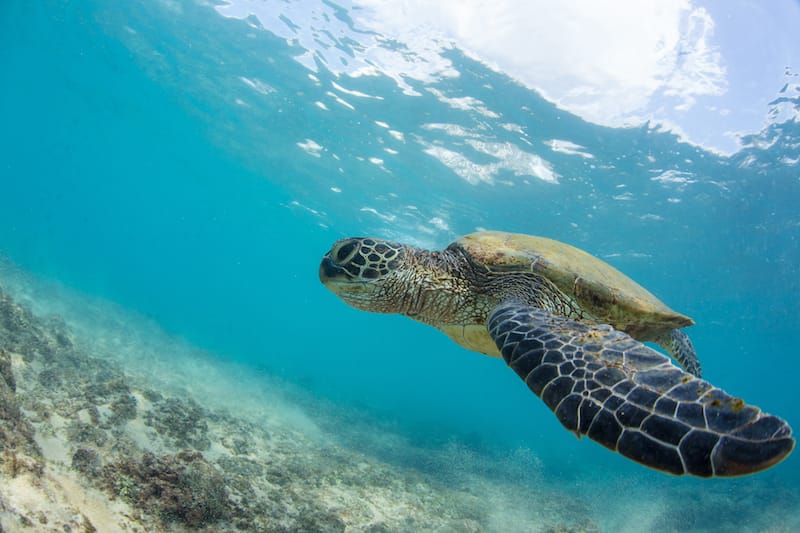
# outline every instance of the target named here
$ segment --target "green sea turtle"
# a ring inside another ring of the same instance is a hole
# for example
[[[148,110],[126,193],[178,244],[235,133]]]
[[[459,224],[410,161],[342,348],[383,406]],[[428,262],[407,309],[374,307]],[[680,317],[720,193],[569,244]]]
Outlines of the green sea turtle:
[[[677,475],[689,474],[703,477],[744,475],[768,468],[785,458],[795,446],[788,423],[724,392],[699,378],[700,367],[688,337],[678,329],[692,324],[691,319],[673,311],[645,289],[608,264],[576,248],[551,239],[511,233],[483,231],[465,236],[438,252],[374,238],[349,238],[338,241],[320,262],[320,280],[345,302],[364,311],[399,313],[438,328],[464,348],[502,358],[551,409],[563,425],[579,437],[584,435],[641,464]],[[686,370],[682,369],[641,341],[660,343]]]

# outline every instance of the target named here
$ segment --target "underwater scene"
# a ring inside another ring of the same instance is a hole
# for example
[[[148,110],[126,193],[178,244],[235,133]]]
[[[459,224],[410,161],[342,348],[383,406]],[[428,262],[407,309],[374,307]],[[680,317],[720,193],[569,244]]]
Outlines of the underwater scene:
[[[800,460],[790,428],[800,428],[797,348],[800,343],[800,51],[796,36],[800,5],[790,0],[592,2],[363,0],[47,0],[32,3],[9,0],[0,11],[0,531],[453,532],[800,532]]]

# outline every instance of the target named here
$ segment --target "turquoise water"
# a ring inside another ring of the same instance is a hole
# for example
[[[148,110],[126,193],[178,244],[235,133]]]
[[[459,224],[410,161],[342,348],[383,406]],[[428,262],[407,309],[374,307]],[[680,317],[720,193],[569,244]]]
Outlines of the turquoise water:
[[[201,347],[295,383],[313,395],[350,407],[420,444],[434,446],[456,439],[481,452],[501,455],[522,446],[540,460],[544,478],[568,494],[581,494],[594,505],[625,508],[644,486],[675,495],[659,512],[690,517],[687,528],[730,529],[758,515],[754,510],[777,500],[800,525],[800,461],[796,453],[774,469],[750,478],[706,481],[673,478],[647,471],[585,440],[578,442],[501,362],[463,351],[438,332],[397,316],[368,315],[345,306],[317,282],[319,257],[341,236],[370,234],[437,248],[479,227],[544,235],[569,242],[609,261],[697,323],[690,331],[709,381],[800,427],[796,374],[800,281],[800,126],[795,119],[771,122],[728,156],[682,142],[673,134],[647,127],[613,128],[591,124],[453,48],[442,55],[460,75],[430,82],[404,78],[405,90],[386,75],[352,77],[331,72],[322,59],[297,61],[304,48],[244,20],[222,17],[213,7],[191,3],[51,2],[26,5],[13,1],[0,8],[2,191],[0,198],[0,252],[23,269],[133,309]],[[371,38],[353,26],[346,9],[324,4],[353,34],[335,37],[337,54],[357,65],[358,37]],[[773,109],[799,109],[797,85],[776,86]],[[387,461],[412,462],[401,450],[369,449]],[[754,530],[773,523],[763,515]]]

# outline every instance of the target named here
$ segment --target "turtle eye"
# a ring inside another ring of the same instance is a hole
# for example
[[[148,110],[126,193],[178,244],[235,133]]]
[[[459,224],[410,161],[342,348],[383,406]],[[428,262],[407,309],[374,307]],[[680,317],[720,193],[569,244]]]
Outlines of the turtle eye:
[[[354,240],[351,240],[340,246],[338,250],[334,253],[336,261],[340,264],[344,264],[351,258],[358,246],[358,242]]]

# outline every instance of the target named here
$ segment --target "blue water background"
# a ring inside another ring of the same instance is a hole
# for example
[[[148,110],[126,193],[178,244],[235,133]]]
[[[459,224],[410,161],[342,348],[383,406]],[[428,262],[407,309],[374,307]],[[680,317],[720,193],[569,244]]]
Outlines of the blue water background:
[[[732,481],[676,479],[650,472],[585,440],[574,439],[501,361],[465,352],[434,330],[400,317],[366,314],[345,306],[317,282],[320,255],[339,237],[364,234],[404,238],[437,248],[478,227],[537,234],[563,240],[606,259],[698,323],[690,331],[709,381],[800,427],[797,361],[800,280],[800,127],[793,121],[770,125],[735,155],[719,156],[647,127],[613,129],[586,123],[518,84],[453,50],[446,55],[462,75],[435,84],[448,97],[472,96],[503,118],[452,108],[411,79],[421,96],[407,96],[387,77],[337,78],[323,67],[313,75],[293,58],[303,51],[277,37],[193,3],[11,2],[0,7],[0,118],[0,252],[26,270],[119,303],[153,318],[164,328],[218,354],[273,373],[320,398],[357,409],[418,443],[434,445],[456,438],[488,453],[524,445],[540,457],[547,477],[568,486],[591,479],[635,479],[638,484],[730,492],[732,503],[746,488],[764,498],[800,489],[800,458],[796,453],[776,468],[755,477]],[[501,170],[495,184],[469,184],[422,148],[437,144],[484,163],[492,160],[450,134],[422,126],[433,123],[455,124],[479,133],[480,140],[516,144],[549,160],[560,177],[558,185]],[[593,159],[550,151],[545,142],[556,138],[577,143]],[[355,109],[336,104],[331,83],[383,99],[358,98],[339,92]],[[663,183],[650,179],[669,169],[687,173],[691,183]],[[522,125],[529,147],[520,143],[520,134],[498,126],[502,122]],[[264,81],[272,90],[257,92],[240,77]],[[323,148],[314,155],[297,145],[310,139]],[[797,92],[775,93],[797,107]],[[405,134],[399,141],[375,120]]]

